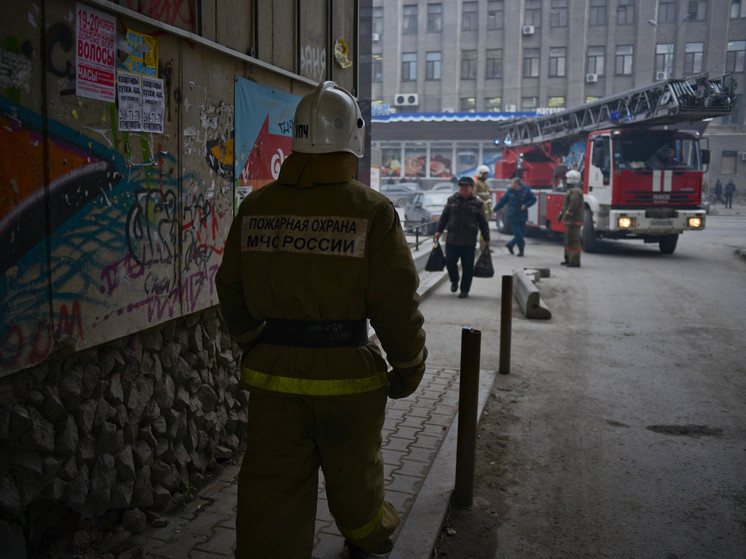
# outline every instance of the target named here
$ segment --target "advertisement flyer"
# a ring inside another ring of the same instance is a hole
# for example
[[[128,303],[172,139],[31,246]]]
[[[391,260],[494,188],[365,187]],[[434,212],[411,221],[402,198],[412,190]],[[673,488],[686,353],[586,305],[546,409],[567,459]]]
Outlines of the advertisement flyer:
[[[139,75],[120,71],[117,74],[118,114],[118,127],[119,131],[141,131],[143,126],[142,111],[142,94]]]
[[[76,95],[112,103],[115,101],[116,90],[115,77],[115,44],[116,22],[114,17],[90,8],[77,2],[76,7]]]
[[[143,131],[155,133],[163,133],[165,108],[164,87],[163,79],[156,78],[142,75],[142,93]]]

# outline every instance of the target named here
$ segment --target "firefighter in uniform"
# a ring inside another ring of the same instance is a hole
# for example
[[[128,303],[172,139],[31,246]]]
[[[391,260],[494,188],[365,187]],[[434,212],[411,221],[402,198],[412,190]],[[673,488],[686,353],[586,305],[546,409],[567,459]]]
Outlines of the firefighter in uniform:
[[[580,267],[581,245],[581,227],[584,222],[584,198],[582,188],[582,181],[580,172],[576,170],[569,170],[566,175],[567,189],[562,208],[557,219],[565,222],[564,245],[564,260],[561,264],[570,267]]]
[[[406,397],[416,389],[424,372],[427,353],[417,292],[418,276],[394,206],[387,198],[354,179],[364,148],[364,123],[356,100],[345,90],[327,80],[300,101],[295,114],[291,155],[283,162],[278,179],[246,196],[230,229],[216,283],[223,318],[229,330],[244,350],[240,378],[249,390],[247,447],[238,480],[237,559],[290,559],[311,558],[314,538],[319,467],[324,475],[330,511],[345,541],[349,558],[390,551],[393,545],[390,536],[400,522],[394,507],[384,500],[381,435],[387,398]],[[387,359],[375,343],[368,341],[367,318],[376,332]]]
[[[487,181],[489,173],[489,167],[486,165],[479,165],[476,171],[477,176],[475,180],[475,187],[474,192],[478,198],[482,200],[485,206],[485,214],[488,219],[491,208],[491,197],[489,185]]]

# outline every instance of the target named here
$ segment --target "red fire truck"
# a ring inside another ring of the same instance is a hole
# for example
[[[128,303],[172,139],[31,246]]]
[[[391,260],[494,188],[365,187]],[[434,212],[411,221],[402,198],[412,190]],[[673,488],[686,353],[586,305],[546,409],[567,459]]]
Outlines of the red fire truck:
[[[706,125],[702,120],[730,114],[734,87],[733,77],[729,74],[713,78],[703,75],[682,79],[670,79],[589,103],[580,107],[541,117],[522,118],[506,122],[499,127],[496,143],[502,147],[502,160],[495,163],[495,179],[507,179],[518,176],[537,194],[538,202],[529,209],[529,227],[564,232],[564,223],[556,221],[564,200],[564,175],[570,169],[581,171],[586,209],[582,237],[583,247],[588,253],[598,249],[598,238],[619,239],[641,239],[647,242],[658,242],[662,254],[674,253],[679,235],[684,231],[705,229],[705,213],[701,208],[704,169],[709,162],[709,151],[700,136]],[[511,232],[505,214],[502,210],[496,217],[498,229],[505,233]],[[505,191],[496,190],[496,200]]]

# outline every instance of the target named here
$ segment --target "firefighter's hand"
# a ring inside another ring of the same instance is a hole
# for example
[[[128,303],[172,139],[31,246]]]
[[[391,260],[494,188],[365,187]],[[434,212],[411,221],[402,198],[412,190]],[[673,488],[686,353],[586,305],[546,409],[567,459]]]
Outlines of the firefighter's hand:
[[[406,397],[412,394],[418,386],[425,372],[425,363],[414,367],[399,369],[393,369],[387,373],[389,382],[389,391],[388,396],[392,399],[397,399]]]

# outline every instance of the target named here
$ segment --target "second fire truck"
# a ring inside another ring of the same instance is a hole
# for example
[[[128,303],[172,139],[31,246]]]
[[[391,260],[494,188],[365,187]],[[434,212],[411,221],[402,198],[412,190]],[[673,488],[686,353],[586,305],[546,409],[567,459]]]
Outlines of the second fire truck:
[[[580,107],[537,118],[522,118],[500,125],[495,143],[502,147],[502,160],[495,163],[495,178],[506,179],[518,176],[537,194],[538,202],[529,209],[529,227],[564,232],[564,223],[556,221],[564,199],[563,178],[569,168],[581,171],[586,209],[582,235],[583,249],[588,252],[596,251],[598,238],[620,239],[629,238],[658,243],[662,254],[674,253],[679,236],[683,231],[704,229],[706,213],[701,207],[704,169],[709,162],[709,150],[701,146],[700,132],[689,128],[704,128],[702,120],[726,115],[731,112],[734,84],[731,74],[714,78],[701,75],[683,79],[670,79],[589,103]],[[496,217],[499,231],[509,233],[509,224],[501,211]]]

